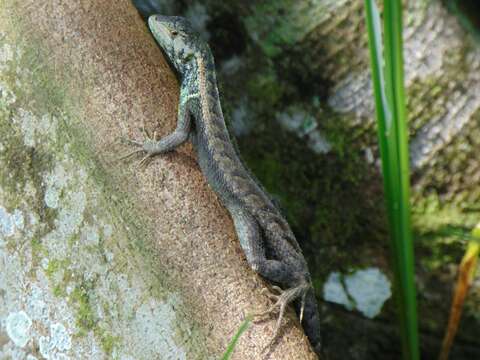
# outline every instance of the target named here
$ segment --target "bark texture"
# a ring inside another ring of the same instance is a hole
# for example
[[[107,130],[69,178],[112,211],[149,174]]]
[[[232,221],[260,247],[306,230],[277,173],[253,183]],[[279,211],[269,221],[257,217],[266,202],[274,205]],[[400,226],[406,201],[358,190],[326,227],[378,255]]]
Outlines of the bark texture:
[[[131,149],[119,143],[120,136],[141,139],[143,126],[163,136],[173,130],[176,119],[178,84],[134,7],[127,1],[49,1],[45,2],[2,0],[0,11],[0,357],[16,359],[218,359],[247,312],[264,310],[269,303],[260,293],[265,284],[249,269],[237,242],[231,220],[203,179],[189,144],[176,152],[155,159],[144,168],[136,168],[137,161],[119,162],[118,157]],[[291,315],[281,339],[264,359],[315,359],[300,326]],[[233,359],[257,359],[273,333],[273,319],[251,327],[240,340]]]

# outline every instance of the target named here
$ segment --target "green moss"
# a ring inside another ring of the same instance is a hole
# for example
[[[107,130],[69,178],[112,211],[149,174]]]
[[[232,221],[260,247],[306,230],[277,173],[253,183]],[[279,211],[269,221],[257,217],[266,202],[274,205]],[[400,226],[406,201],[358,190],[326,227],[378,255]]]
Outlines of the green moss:
[[[107,355],[111,355],[116,343],[118,343],[119,339],[118,337],[115,337],[105,331],[101,329],[97,329],[94,334],[100,338],[102,348]]]
[[[354,18],[349,18],[349,22],[345,22],[343,17],[334,17],[330,16],[332,4],[320,1],[313,2],[305,1],[287,0],[281,1],[270,0],[253,3],[250,7],[249,14],[243,18],[245,27],[252,38],[262,49],[265,54],[270,57],[276,57],[284,50],[290,48],[302,40],[318,27],[322,29],[322,26],[340,27],[346,24],[350,25],[353,21],[358,22],[364,20],[359,15]],[[338,11],[346,4],[339,4],[336,10]],[[355,5],[348,4],[352,9]],[[336,22],[334,25],[330,22]]]
[[[265,1],[256,4],[253,10],[253,15],[244,19],[245,26],[249,32],[258,40],[261,47],[267,56],[273,57],[279,54],[283,46],[287,44],[294,44],[298,30],[293,22],[289,21],[281,21],[280,14],[284,14],[291,10],[291,1]]]
[[[48,156],[39,148],[30,148],[25,146],[17,128],[13,126],[10,119],[2,119],[0,122],[0,136],[4,150],[0,154],[0,159],[5,168],[0,174],[0,181],[2,188],[8,190],[9,197],[8,201],[11,208],[17,208],[23,199],[15,195],[23,190],[27,182],[33,183],[37,191],[37,196],[33,204],[36,211],[46,220],[52,217],[51,211],[43,208],[43,197],[44,191],[41,176],[42,172],[49,171],[53,165],[52,157]]]
[[[28,202],[34,213],[38,215],[40,221],[47,226],[36,228],[36,233],[31,241],[33,260],[35,265],[40,258],[46,254],[40,240],[43,236],[54,228],[54,220],[58,211],[44,207],[44,187],[42,179],[42,174],[51,170],[54,163],[52,158],[39,148],[29,148],[24,145],[22,137],[17,128],[12,125],[11,119],[3,117],[0,121],[0,136],[4,149],[0,154],[0,162],[5,168],[0,173],[0,186],[5,190],[4,195],[4,205],[8,210],[21,209],[24,203]],[[26,184],[33,185],[35,191],[29,193],[35,196],[27,198],[24,191]]]
[[[53,291],[54,296],[59,297],[66,297],[66,290],[67,284],[74,278],[72,271],[68,269],[69,264],[70,266],[70,261],[66,259],[62,260],[53,259],[48,262],[47,268],[45,269],[45,273],[51,282],[55,280],[55,274],[60,271],[64,272],[63,273],[63,277],[59,283],[54,284]]]
[[[54,259],[49,261],[47,268],[45,271],[45,272],[48,277],[52,277],[60,268],[61,266],[61,262],[58,260]]]
[[[86,336],[89,331],[93,331],[96,337],[100,340],[102,348],[108,356],[111,354],[115,345],[119,340],[119,338],[111,335],[108,331],[104,329],[99,321],[96,317],[90,303],[90,299],[89,292],[93,291],[94,285],[92,282],[86,282],[81,286],[75,288],[70,297],[71,300],[77,308],[76,321],[77,326],[80,330],[77,336]]]
[[[40,239],[36,237],[35,237],[31,240],[32,252],[34,256],[35,257],[40,256],[43,251],[44,250],[42,245]]]
[[[64,101],[57,94],[63,93],[62,88],[47,80],[50,77],[54,78],[53,71],[47,71],[45,67],[40,67],[39,49],[30,47],[17,38],[18,44],[10,39],[9,44],[13,43],[20,48],[21,52],[13,48],[15,59],[7,63],[11,65],[6,69],[2,69],[2,78],[14,93],[16,100],[13,104],[0,103],[0,137],[4,148],[0,155],[1,162],[5,167],[5,171],[0,172],[0,184],[6,191],[8,207],[19,208],[26,200],[23,191],[27,183],[35,188],[35,198],[28,199],[28,203],[39,216],[41,223],[48,225],[42,228],[41,233],[35,235],[35,239],[40,239],[42,235],[54,228],[55,210],[45,207],[43,200],[44,194],[43,174],[52,170],[55,164],[54,156],[49,152],[49,145],[55,143],[55,139],[39,143],[33,147],[26,146],[15,116],[19,115],[21,109],[26,110],[23,104],[35,104],[35,110],[41,110],[32,115],[39,118],[43,113],[43,107],[57,111]],[[34,254],[40,250],[40,241],[35,240],[32,244],[34,249]],[[0,45],[8,40],[7,36],[0,41]],[[31,69],[35,69],[35,76],[32,76]],[[22,86],[23,81],[29,86]]]
[[[81,335],[86,335],[87,331],[93,330],[97,322],[92,308],[90,304],[89,291],[93,284],[85,283],[75,288],[70,297],[71,300],[75,306],[77,311],[76,322],[79,329],[81,329]]]
[[[275,106],[281,98],[284,92],[284,90],[280,84],[276,74],[273,68],[269,67],[265,67],[263,72],[258,72],[248,80],[247,85],[247,91],[249,95],[256,100],[261,101],[262,107],[270,109],[276,107]]]
[[[477,159],[477,154],[480,143],[480,132],[478,127],[480,123],[480,109],[472,115],[471,120],[458,136],[457,136],[437,153],[429,166],[423,169],[422,176],[416,187],[414,194],[414,204],[419,207],[418,213],[424,210],[428,210],[428,206],[432,207],[432,200],[438,210],[442,211],[436,218],[432,217],[431,221],[450,221],[465,223],[470,223],[472,218],[480,216],[480,191],[477,179],[477,174],[480,168],[480,164]]]
[[[433,119],[441,115],[444,111],[443,107],[433,105],[440,101],[444,100],[435,96],[439,95],[442,96],[443,92],[438,92],[439,87],[441,89],[447,84],[442,84],[442,81],[435,74],[422,79],[416,78],[407,90],[407,111],[409,122],[410,137],[413,137],[423,126],[427,124]]]
[[[66,292],[63,286],[59,285],[55,285],[53,289],[53,295],[56,297],[64,297],[66,296]]]
[[[417,198],[412,209],[412,222],[414,229],[418,258],[424,268],[433,271],[440,269],[448,264],[457,263],[461,257],[463,252],[471,230],[478,222],[480,218],[480,213],[476,212],[464,212],[458,206],[442,201],[435,192],[421,198]]]

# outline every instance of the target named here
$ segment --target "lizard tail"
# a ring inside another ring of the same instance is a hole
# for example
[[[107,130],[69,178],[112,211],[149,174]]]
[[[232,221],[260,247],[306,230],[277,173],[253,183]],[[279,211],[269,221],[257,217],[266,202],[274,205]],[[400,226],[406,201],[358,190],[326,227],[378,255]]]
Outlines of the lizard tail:
[[[320,355],[322,347],[320,325],[320,318],[317,303],[313,289],[311,286],[305,295],[305,301],[303,319],[303,327],[306,334],[316,354]]]

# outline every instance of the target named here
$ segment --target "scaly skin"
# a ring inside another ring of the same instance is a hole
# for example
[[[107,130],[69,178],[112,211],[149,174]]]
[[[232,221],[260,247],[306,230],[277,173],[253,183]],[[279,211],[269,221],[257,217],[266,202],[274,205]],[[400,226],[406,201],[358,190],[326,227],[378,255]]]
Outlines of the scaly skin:
[[[223,117],[217,86],[214,60],[208,46],[183,18],[154,15],[149,18],[149,26],[155,38],[176,70],[181,83],[177,128],[173,133],[158,141],[151,139],[141,142],[131,142],[140,147],[139,151],[147,153],[146,158],[172,150],[190,137],[198,155],[199,165],[209,184],[218,195],[232,217],[241,246],[252,269],[272,283],[280,285],[285,291],[277,287],[280,295],[269,295],[278,301],[265,314],[280,311],[274,337],[275,338],[286,307],[290,302],[294,302],[303,324],[304,329],[315,351],[320,353],[320,326],[317,306],[307,265],[301,250],[287,222],[266,193],[243,164],[231,142]]]

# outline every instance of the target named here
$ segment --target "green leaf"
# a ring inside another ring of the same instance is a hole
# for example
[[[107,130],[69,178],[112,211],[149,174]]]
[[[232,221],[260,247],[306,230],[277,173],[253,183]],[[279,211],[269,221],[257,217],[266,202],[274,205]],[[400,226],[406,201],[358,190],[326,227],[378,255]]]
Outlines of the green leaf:
[[[416,292],[414,280],[414,264],[413,243],[411,230],[410,207],[409,158],[403,73],[402,32],[402,9],[400,0],[389,0],[384,2],[384,49],[382,49],[382,38],[379,12],[374,0],[365,0],[367,26],[368,32],[376,115],[381,156],[382,160],[382,169],[390,229],[391,247],[395,279],[395,292],[397,299],[399,320],[402,339],[402,353],[405,360],[419,360],[419,350],[417,316]]]
[[[228,345],[226,350],[221,359],[222,360],[229,360],[241,335],[248,329],[250,325],[252,320],[252,316],[247,316],[245,320],[242,323],[236,333],[233,337]]]

